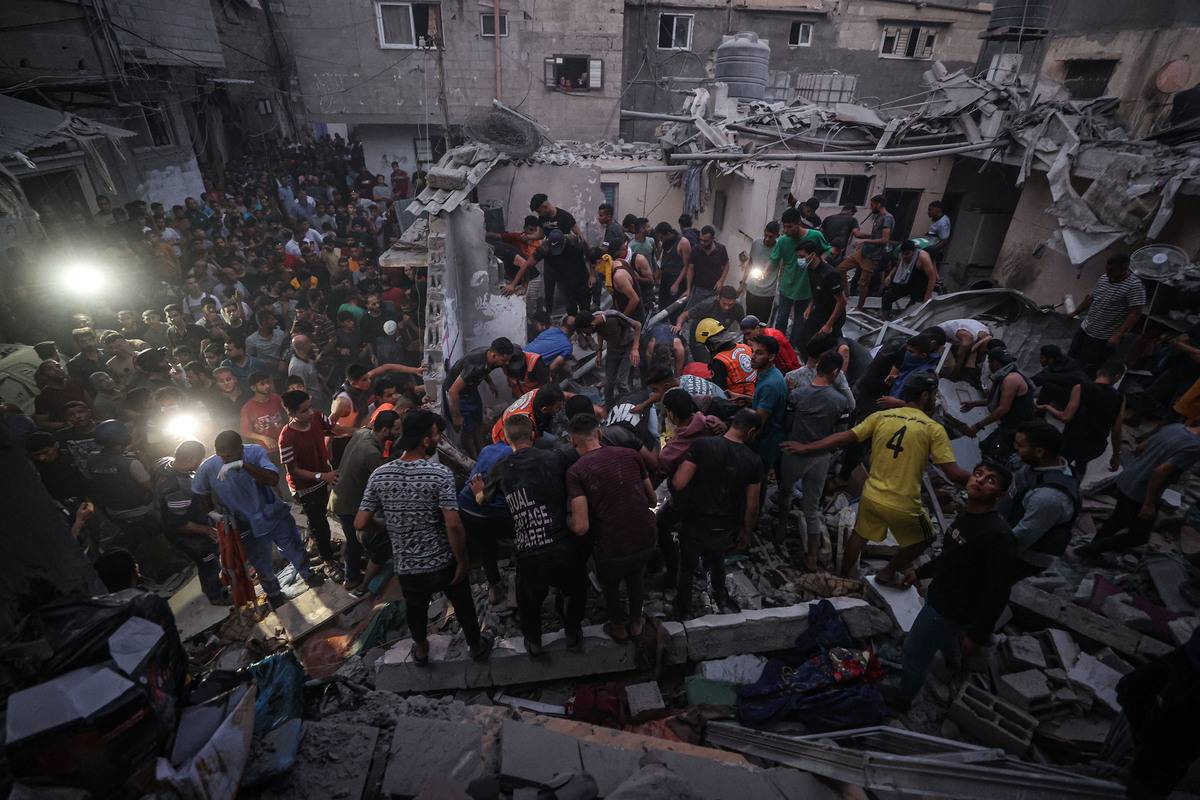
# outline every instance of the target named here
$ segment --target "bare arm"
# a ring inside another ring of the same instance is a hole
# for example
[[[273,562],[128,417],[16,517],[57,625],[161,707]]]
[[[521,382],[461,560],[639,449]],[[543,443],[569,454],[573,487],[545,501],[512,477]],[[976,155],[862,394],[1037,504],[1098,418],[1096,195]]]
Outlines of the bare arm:
[[[1009,412],[1017,395],[1017,390],[1023,382],[1022,377],[1013,373],[1005,377],[998,402],[997,407],[982,420],[971,427],[977,431],[982,429],[1000,419]]]
[[[1084,299],[1069,316],[1073,318],[1083,314],[1091,305],[1093,298],[1092,294],[1089,293]]]
[[[413,375],[423,375],[426,368],[422,365],[415,367],[394,363],[385,363],[374,368],[367,373],[367,377],[373,380],[377,377],[385,373],[396,372]]]
[[[1143,313],[1143,308],[1139,306],[1130,310],[1125,319],[1109,340],[1110,344],[1116,344],[1137,322],[1141,317]]]
[[[941,464],[934,464],[952,482],[960,486],[965,486],[970,475],[968,471],[959,466],[956,462],[949,462]]]
[[[756,529],[759,512],[761,483],[755,483],[746,486],[745,507],[745,513],[742,530],[739,539],[739,545],[743,548],[749,547],[751,532]]]
[[[1154,468],[1149,479],[1142,507],[1138,516],[1143,519],[1150,519],[1156,511],[1157,504],[1163,491],[1170,482],[1177,469],[1173,464],[1165,463]]]
[[[457,509],[441,508],[446,530],[448,542],[458,565],[456,572],[456,579],[452,582],[457,583],[461,578],[457,577],[459,571],[465,578],[468,561],[465,530]]]
[[[588,509],[586,496],[581,496],[570,499],[568,527],[575,536],[583,536],[588,532],[589,526]]]
[[[1122,400],[1121,408],[1114,421],[1110,434],[1112,453],[1110,461],[1110,469],[1114,471],[1119,468],[1123,430],[1123,416],[1125,409],[1125,401]],[[1081,480],[1083,476],[1078,476]]]
[[[671,488],[677,492],[683,491],[690,483],[696,472],[696,467],[695,462],[685,460],[680,463],[671,480]]]
[[[657,504],[657,497],[651,481],[649,477],[643,478],[643,484],[642,486],[646,500],[647,507],[654,508]]]
[[[838,294],[835,301],[835,305],[828,320],[822,328],[822,332],[828,332],[832,330],[842,312],[846,306],[846,298],[844,292]]]
[[[835,433],[815,442],[804,444],[793,442],[785,443],[789,451],[798,454],[817,453],[844,448],[858,442],[857,436],[852,431],[848,430]]]
[[[927,280],[923,300],[926,301],[931,298],[939,276],[937,268],[931,256],[926,252],[921,252],[922,267],[926,274]]]
[[[1079,410],[1081,398],[1081,385],[1076,384],[1071,391],[1068,403],[1065,409],[1061,411],[1050,405],[1044,405],[1038,406],[1044,411],[1059,420],[1065,423],[1071,421]]]
[[[355,529],[364,531],[377,529],[381,527],[371,511],[361,510],[356,513],[354,524]]]
[[[242,467],[259,485],[268,486],[274,486],[278,483],[279,477],[277,472],[243,461]]]

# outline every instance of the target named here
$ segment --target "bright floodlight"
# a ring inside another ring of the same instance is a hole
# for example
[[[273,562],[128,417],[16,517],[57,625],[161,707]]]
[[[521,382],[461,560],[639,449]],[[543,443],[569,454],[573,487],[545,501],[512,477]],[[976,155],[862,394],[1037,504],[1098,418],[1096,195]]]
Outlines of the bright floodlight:
[[[107,281],[104,272],[95,266],[87,264],[75,264],[68,267],[63,273],[61,278],[64,288],[72,292],[80,294],[98,294],[104,287]]]
[[[760,267],[753,267],[750,271],[750,277],[756,280],[760,280],[765,276],[765,271]]]
[[[193,414],[181,413],[168,418],[165,422],[163,428],[168,437],[182,441],[196,438],[199,426],[197,418]]]

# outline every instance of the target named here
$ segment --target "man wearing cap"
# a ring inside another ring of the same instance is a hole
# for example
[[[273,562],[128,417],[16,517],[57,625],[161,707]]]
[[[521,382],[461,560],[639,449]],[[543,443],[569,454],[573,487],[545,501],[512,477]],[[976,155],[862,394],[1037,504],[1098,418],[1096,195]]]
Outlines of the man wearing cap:
[[[779,351],[774,360],[774,365],[784,374],[800,368],[801,363],[794,349],[784,333],[776,328],[769,327],[754,315],[748,315],[741,320],[740,325],[744,341],[750,342],[755,336],[768,336],[776,340],[779,346]]]
[[[995,348],[988,351],[987,359],[992,378],[990,390],[985,400],[963,402],[961,406],[961,412],[986,405],[990,413],[977,423],[967,426],[966,434],[974,439],[979,431],[998,421],[998,427],[980,443],[980,450],[984,456],[1007,466],[1015,452],[1013,439],[1019,427],[1037,416],[1035,400],[1035,388],[1031,381],[1018,370],[1015,358],[1004,348]]]
[[[411,657],[416,664],[423,665],[429,661],[428,610],[433,594],[442,592],[451,604],[473,658],[485,658],[491,647],[491,640],[482,635],[471,592],[465,530],[458,511],[456,487],[453,474],[446,466],[429,460],[436,452],[445,423],[439,415],[417,408],[403,417],[402,434],[394,449],[401,452],[399,458],[374,470],[367,482],[355,521],[356,530],[367,531],[379,527],[374,514],[381,512],[392,547],[395,568],[406,602],[406,616],[413,643]]]

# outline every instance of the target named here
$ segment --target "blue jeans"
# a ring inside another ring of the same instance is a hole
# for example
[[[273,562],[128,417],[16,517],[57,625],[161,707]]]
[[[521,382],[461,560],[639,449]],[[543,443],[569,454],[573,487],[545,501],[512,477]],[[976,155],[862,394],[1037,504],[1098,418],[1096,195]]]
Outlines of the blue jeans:
[[[344,556],[346,581],[353,583],[363,576],[363,559],[364,549],[354,525],[355,514],[338,515],[345,539]]]
[[[957,661],[960,651],[960,643],[964,630],[962,626],[949,620],[937,612],[930,603],[926,603],[918,615],[905,639],[903,649],[903,669],[900,687],[903,696],[910,700],[914,699],[924,683],[929,666],[936,652],[941,651],[948,664]]]
[[[245,533],[242,537],[243,548],[248,559],[258,574],[259,581],[268,597],[279,594],[281,589],[272,564],[273,553],[275,546],[304,579],[312,575],[308,561],[295,521],[285,518],[269,535],[257,536]]]
[[[783,332],[794,346],[803,323],[803,314],[809,303],[809,299],[794,300],[780,294],[777,299],[775,318],[772,326]]]

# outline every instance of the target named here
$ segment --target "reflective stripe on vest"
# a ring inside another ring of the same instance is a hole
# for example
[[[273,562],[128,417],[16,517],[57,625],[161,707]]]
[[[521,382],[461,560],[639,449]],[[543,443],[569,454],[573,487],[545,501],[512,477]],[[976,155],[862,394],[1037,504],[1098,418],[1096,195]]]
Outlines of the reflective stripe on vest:
[[[527,393],[535,391],[540,388],[540,384],[533,379],[532,374],[541,357],[540,354],[524,351],[525,367],[525,378],[519,384],[522,392]]]
[[[536,389],[525,393],[505,409],[494,425],[491,434],[493,443],[499,443],[507,441],[504,435],[504,422],[514,415],[523,415],[528,416],[535,427],[533,437],[537,437],[536,424],[536,417],[534,413],[534,398],[536,394]]]
[[[726,390],[731,393],[747,396],[753,396],[757,374],[753,368],[751,359],[752,351],[750,347],[743,343],[739,343],[733,348],[719,353],[713,358],[725,365],[726,373]]]

